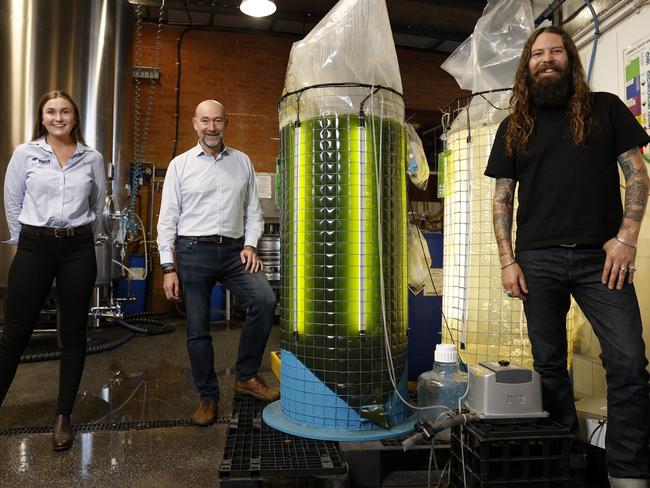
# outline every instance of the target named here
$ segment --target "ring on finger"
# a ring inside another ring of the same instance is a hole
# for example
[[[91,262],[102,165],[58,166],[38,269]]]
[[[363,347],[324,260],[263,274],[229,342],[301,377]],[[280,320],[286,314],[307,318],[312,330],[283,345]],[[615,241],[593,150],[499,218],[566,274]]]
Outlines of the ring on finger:
[[[636,271],[636,267],[634,265],[630,265],[628,269],[630,273],[632,273]]]
[[[626,266],[621,266],[620,268],[620,272],[625,273],[628,271],[628,267]]]
[[[513,296],[513,292],[511,290],[507,290],[505,289],[503,290],[506,295],[511,298]]]

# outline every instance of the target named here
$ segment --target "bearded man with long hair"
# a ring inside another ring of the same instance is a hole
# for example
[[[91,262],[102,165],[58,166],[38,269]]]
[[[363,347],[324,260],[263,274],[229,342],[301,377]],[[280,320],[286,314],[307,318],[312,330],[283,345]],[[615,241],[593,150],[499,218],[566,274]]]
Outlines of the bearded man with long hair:
[[[534,32],[525,44],[515,77],[511,102],[511,112],[498,129],[485,174],[496,179],[493,207],[493,221],[502,269],[501,281],[506,296],[523,300],[536,371],[541,375],[544,407],[553,419],[579,435],[578,422],[567,362],[566,316],[572,295],[590,323],[600,342],[607,381],[607,414],[606,461],[612,487],[648,488],[650,413],[650,392],[640,313],[634,285],[636,249],[642,219],[645,212],[650,182],[640,148],[649,143],[650,138],[617,96],[603,92],[592,92],[588,86],[575,44],[567,33],[556,27],[544,27]],[[516,255],[511,244],[515,187],[518,195]],[[617,161],[625,178],[625,204],[621,202]]]

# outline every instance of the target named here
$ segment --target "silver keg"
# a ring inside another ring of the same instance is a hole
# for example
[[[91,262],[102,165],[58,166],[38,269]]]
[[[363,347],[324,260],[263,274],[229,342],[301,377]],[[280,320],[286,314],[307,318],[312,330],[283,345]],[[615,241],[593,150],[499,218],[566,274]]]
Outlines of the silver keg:
[[[271,284],[280,280],[280,234],[271,234],[265,233],[258,242],[257,253],[264,265],[264,271]]]

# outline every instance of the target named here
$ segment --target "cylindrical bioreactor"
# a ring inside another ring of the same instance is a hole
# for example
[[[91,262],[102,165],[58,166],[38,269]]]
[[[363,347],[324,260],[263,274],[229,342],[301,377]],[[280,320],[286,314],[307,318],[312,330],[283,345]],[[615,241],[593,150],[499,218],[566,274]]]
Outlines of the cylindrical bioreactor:
[[[501,267],[493,228],[492,205],[495,181],[484,173],[499,123],[507,116],[510,90],[471,97],[457,102],[461,106],[469,99],[468,105],[452,111],[456,116],[446,132],[446,153],[444,167],[444,236],[443,275],[443,313],[446,319],[443,329],[443,340],[457,345],[462,360],[468,364],[476,364],[483,361],[507,360],[520,366],[532,367],[532,354],[527,332],[526,321],[521,300],[509,298],[505,295],[501,283]],[[568,320],[569,356],[573,345],[573,320]],[[515,198],[513,221],[513,243],[516,230],[517,198]]]
[[[282,198],[281,203],[281,412],[287,420],[322,432],[300,432],[309,437],[340,440],[342,431],[380,431],[387,438],[386,429],[405,421],[407,409],[394,392],[394,383],[406,399],[407,305],[405,176],[404,165],[405,140],[403,120],[404,108],[401,95],[389,89],[351,84],[347,86],[333,86],[308,88],[286,96],[280,102],[281,145],[280,168]]]

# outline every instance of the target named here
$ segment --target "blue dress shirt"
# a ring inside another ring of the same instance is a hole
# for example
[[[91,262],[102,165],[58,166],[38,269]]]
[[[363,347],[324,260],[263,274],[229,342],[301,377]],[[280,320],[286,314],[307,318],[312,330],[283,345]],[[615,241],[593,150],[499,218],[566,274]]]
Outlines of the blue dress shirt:
[[[198,145],[173,159],[168,168],[165,178],[157,228],[158,234],[157,240],[161,264],[174,263],[173,253],[175,238],[180,235],[193,236],[219,235],[232,238],[245,238],[244,245],[255,247],[263,232],[263,216],[257,192],[254,169],[248,155],[227,146],[215,157],[203,151],[202,146]]]
[[[65,228],[77,227],[101,221],[105,201],[105,169],[102,155],[97,151],[78,142],[75,152],[62,168],[52,149],[43,137],[20,145],[15,149],[7,168],[4,185],[4,201],[6,218],[10,233],[10,240],[4,242],[10,244],[17,244],[22,224],[42,227]]]

